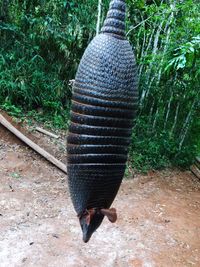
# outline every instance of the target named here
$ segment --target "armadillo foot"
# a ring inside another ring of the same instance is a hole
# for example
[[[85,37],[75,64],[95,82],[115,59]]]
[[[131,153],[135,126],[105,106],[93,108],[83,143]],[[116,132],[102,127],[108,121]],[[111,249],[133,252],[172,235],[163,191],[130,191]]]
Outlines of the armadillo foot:
[[[108,216],[106,217],[110,220],[109,221],[113,223],[116,222],[117,218],[116,208],[115,210],[115,208],[112,208],[108,209],[101,209],[100,211],[104,216]]]

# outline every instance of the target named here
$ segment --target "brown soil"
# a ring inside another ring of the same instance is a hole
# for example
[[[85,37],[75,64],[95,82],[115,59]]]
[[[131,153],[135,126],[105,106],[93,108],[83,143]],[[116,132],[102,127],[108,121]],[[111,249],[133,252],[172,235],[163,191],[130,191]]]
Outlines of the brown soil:
[[[81,230],[72,206],[67,187],[66,177],[64,174],[17,140],[4,129],[0,127],[0,227],[1,231],[0,242],[0,267],[32,266],[39,267],[82,267],[86,266],[103,267],[170,267],[200,266],[200,182],[189,172],[181,172],[177,170],[168,170],[160,172],[152,172],[145,176],[136,175],[134,179],[125,179],[113,205],[118,211],[118,221],[113,225],[106,219],[87,245],[82,242]],[[64,139],[57,144],[50,138],[37,133],[31,133],[37,136],[40,143],[51,148],[51,152],[56,151],[60,158],[64,160],[63,148],[64,144]]]

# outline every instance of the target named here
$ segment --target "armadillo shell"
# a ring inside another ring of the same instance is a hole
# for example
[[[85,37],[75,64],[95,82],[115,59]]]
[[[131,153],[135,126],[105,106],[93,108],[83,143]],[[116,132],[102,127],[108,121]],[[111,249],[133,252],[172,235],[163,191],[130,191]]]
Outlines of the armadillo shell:
[[[130,141],[129,138],[124,137],[108,136],[99,136],[85,135],[75,134],[71,133],[68,137],[68,142],[71,144],[77,144],[81,145],[88,144],[97,144],[102,145],[100,144],[107,145],[119,145],[128,146]],[[70,158],[70,155],[67,157]]]
[[[127,109],[134,112],[134,107],[136,107],[137,98],[136,96],[133,100],[133,103],[120,102],[113,100],[102,99],[96,98],[92,96],[88,95],[85,94],[85,91],[83,91],[83,94],[79,94],[76,92],[77,93],[73,95],[72,100],[73,100],[80,103],[96,106],[103,107],[118,108],[127,110],[125,109]]]
[[[71,120],[67,139],[68,165],[68,180],[71,196],[75,210],[79,214],[90,208],[109,208],[115,198],[123,177],[125,169],[133,122],[135,116],[137,103],[137,93],[136,86],[137,82],[135,61],[131,47],[128,42],[105,33],[102,33],[94,38],[84,53],[77,72],[73,89],[71,116]],[[122,10],[124,5],[121,5]]]
[[[131,129],[125,128],[106,127],[93,126],[87,125],[82,125],[75,123],[71,122],[71,124],[69,128],[70,132],[73,133],[85,135],[102,136],[114,136],[129,137],[131,133]]]
[[[127,128],[127,129],[131,128],[133,124],[131,119],[121,119],[109,117],[97,116],[80,115],[80,114],[72,112],[71,115],[71,121],[78,124],[82,124],[94,126],[112,127],[121,128]]]
[[[103,107],[88,105],[83,104],[76,102],[73,101],[72,106],[73,111],[76,113],[88,115],[92,115],[94,114],[97,116],[111,117],[122,118],[122,119],[125,118],[132,119],[133,113],[134,113],[133,110],[129,110],[117,108]]]
[[[68,149],[68,154],[72,154],[70,155],[76,154],[80,154],[78,155],[85,154],[97,154],[97,153],[101,155],[102,154],[112,154],[116,153],[121,154],[127,154],[128,150],[129,149],[125,146],[121,146],[117,145],[116,146],[112,145],[84,145],[80,146],[78,145],[68,144],[67,151]]]

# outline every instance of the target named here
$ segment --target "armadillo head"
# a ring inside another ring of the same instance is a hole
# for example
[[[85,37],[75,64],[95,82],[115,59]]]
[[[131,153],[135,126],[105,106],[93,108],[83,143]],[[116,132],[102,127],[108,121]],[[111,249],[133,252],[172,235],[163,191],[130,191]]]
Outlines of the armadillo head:
[[[109,220],[109,221],[113,223],[116,222],[117,218],[116,208],[104,209],[99,209],[91,208],[93,209],[86,210],[79,218],[79,219],[83,234],[83,240],[85,243],[89,241],[89,240],[92,235],[100,225],[105,215]]]
[[[79,219],[83,234],[83,240],[85,243],[88,242],[92,235],[100,225],[104,217],[104,215],[99,212],[98,211],[94,209],[92,209],[85,211],[79,218]]]
[[[112,0],[110,3],[109,12],[108,10],[107,16],[104,22],[104,24],[101,30],[101,33],[112,35],[116,37],[116,38],[125,39],[125,17],[126,7],[125,0]]]

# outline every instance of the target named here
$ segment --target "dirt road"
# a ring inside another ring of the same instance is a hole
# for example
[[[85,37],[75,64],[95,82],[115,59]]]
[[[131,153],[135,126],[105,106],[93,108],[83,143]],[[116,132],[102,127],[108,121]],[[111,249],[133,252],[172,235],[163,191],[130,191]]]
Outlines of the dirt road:
[[[1,131],[0,140],[0,267],[22,267],[26,266],[45,267],[113,267],[171,267],[200,266],[200,182],[189,172],[172,171],[152,172],[145,176],[137,175],[132,179],[125,179],[113,205],[118,211],[118,223],[112,224],[105,219],[102,225],[87,244],[83,244],[80,228],[69,197],[65,175],[26,147]],[[40,141],[46,142],[45,138],[41,136]]]

